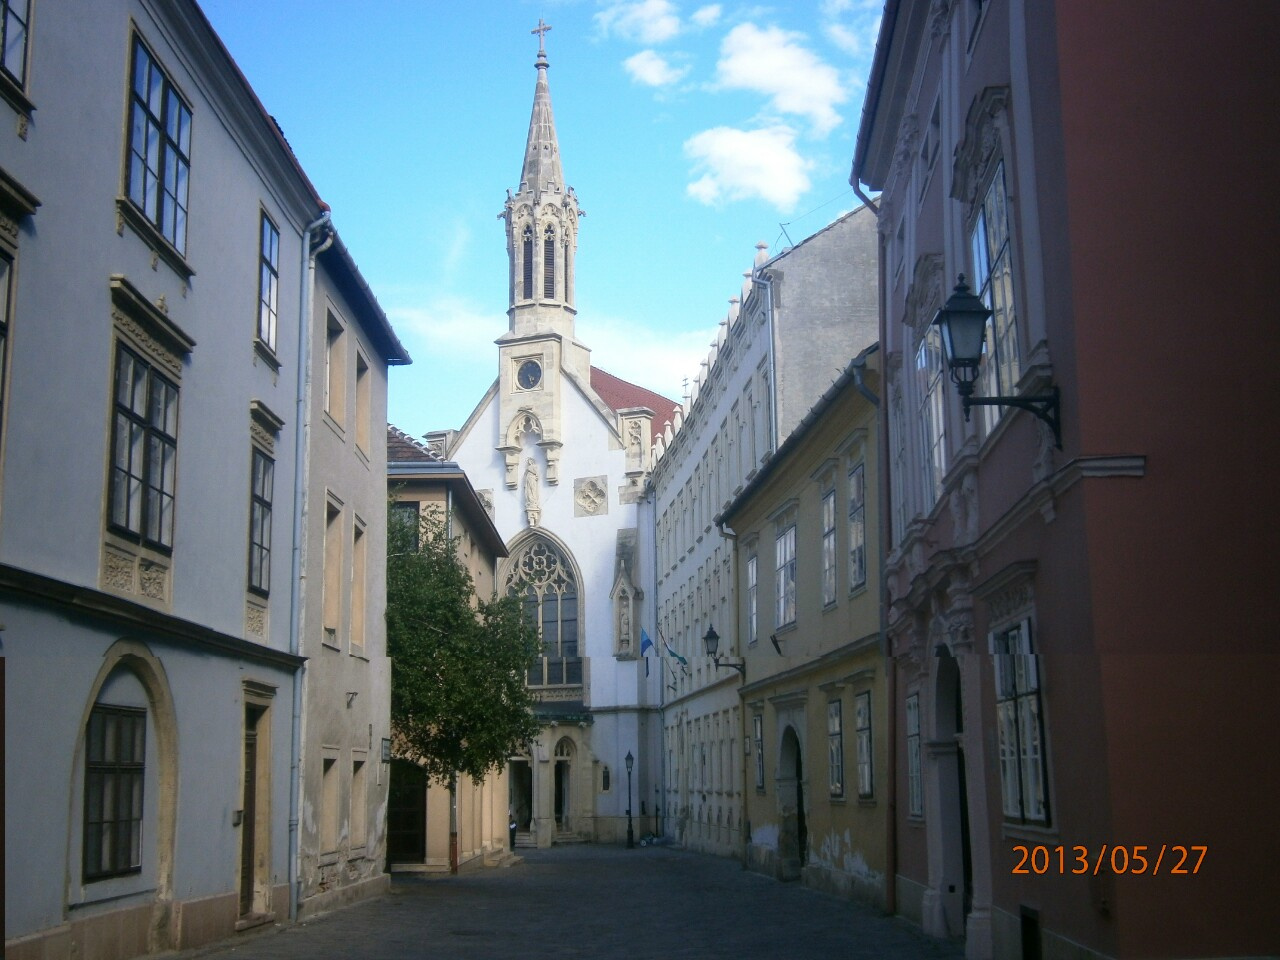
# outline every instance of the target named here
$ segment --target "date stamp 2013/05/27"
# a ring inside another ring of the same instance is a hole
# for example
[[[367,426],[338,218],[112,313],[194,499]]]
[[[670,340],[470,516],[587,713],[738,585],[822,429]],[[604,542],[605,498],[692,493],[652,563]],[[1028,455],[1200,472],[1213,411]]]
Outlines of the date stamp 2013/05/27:
[[[1199,872],[1207,854],[1208,845],[1110,845],[1105,843],[1095,848],[1083,845],[1030,845],[1018,844],[1013,846],[1014,862],[1010,872],[1015,875],[1099,875],[1103,870],[1118,875],[1160,875],[1161,871],[1168,875],[1193,875]]]

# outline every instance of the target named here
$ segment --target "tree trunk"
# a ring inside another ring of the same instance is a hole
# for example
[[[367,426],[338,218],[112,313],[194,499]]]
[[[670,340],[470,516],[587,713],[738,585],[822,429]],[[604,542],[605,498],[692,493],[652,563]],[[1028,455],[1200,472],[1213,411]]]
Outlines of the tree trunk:
[[[457,775],[456,771],[451,774],[449,785],[450,808],[449,813],[449,855],[450,873],[457,875],[459,867],[458,832],[457,805]]]

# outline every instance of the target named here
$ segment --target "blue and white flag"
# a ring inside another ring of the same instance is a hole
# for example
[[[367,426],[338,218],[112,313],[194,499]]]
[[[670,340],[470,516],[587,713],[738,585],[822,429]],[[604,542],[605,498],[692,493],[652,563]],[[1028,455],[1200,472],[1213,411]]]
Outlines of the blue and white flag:
[[[653,642],[642,626],[641,631],[641,641],[640,652],[642,656],[646,654],[648,650],[654,649],[654,645]]]

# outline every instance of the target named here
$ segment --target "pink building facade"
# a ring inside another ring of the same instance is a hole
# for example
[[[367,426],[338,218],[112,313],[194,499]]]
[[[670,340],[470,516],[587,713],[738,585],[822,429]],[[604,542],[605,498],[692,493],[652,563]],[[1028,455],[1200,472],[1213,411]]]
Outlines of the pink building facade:
[[[1280,939],[1273,898],[1280,839],[1272,814],[1280,772],[1268,734],[1275,726],[1276,629],[1262,615],[1277,566],[1263,539],[1276,526],[1272,474],[1277,403],[1266,387],[1277,361],[1275,321],[1264,321],[1258,252],[1273,247],[1275,157],[1262,144],[1277,19],[1265,5],[1103,0],[887,0],[850,179],[879,192],[882,314],[886,592],[897,812],[894,822],[892,905],[938,936],[964,936],[968,957],[1249,957],[1273,954]],[[966,421],[933,321],[962,275],[991,311],[976,397],[1060,395],[1061,449],[1049,424],[1015,407],[976,406]]]

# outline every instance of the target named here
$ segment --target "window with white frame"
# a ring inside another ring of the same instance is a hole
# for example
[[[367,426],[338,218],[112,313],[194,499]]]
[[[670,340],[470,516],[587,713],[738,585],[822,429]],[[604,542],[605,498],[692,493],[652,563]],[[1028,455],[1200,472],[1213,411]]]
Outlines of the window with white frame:
[[[922,476],[927,508],[931,508],[940,496],[943,478],[947,468],[947,456],[944,415],[944,395],[945,383],[940,335],[937,327],[930,325],[922,339],[916,353],[917,388],[920,399],[919,413],[923,446],[922,453]]]
[[[1015,624],[992,632],[991,639],[995,677],[997,719],[1003,810],[1006,819],[1022,822],[1048,823],[1047,788],[1047,769],[1041,708],[1039,659],[1032,649],[1031,620],[1025,619]]]
[[[763,790],[765,785],[765,773],[763,747],[763,719],[761,715],[753,715],[753,738],[755,761],[755,785],[757,790]]]
[[[1003,162],[996,167],[992,182],[978,211],[970,236],[973,270],[973,289],[991,312],[985,332],[984,355],[979,377],[983,396],[1012,396],[1021,371],[1020,347],[1017,327],[1009,233],[1008,202]],[[983,406],[988,430],[998,421],[1003,407]]]
[[[848,474],[848,527],[849,549],[849,587],[851,591],[864,586],[866,582],[867,570],[865,512],[865,468],[863,463],[858,463],[851,468]]]
[[[264,210],[261,214],[260,237],[258,340],[273,353],[276,347],[278,316],[279,260],[280,239],[278,230]]]
[[[836,547],[835,490],[830,490],[823,496],[821,504],[822,533],[821,548],[822,570],[822,601],[824,606],[835,604],[836,594]]]
[[[167,551],[173,547],[178,404],[178,387],[133,350],[118,342],[116,355],[113,429],[113,450],[109,489],[109,519],[113,530]]]
[[[908,799],[908,815],[915,817],[923,816],[920,753],[920,727],[919,694],[911,694],[905,701],[906,722],[905,726],[906,732]]]
[[[854,697],[858,785],[858,795],[862,800],[873,797],[873,760],[871,695],[869,691],[858,694]]]
[[[133,58],[128,135],[126,196],[179,254],[185,254],[192,113],[168,75],[156,61],[139,36],[133,37]]]
[[[274,462],[270,456],[255,447],[252,450],[248,579],[248,589],[265,596],[270,591],[270,568]]]
[[[0,0],[0,69],[20,89],[25,87],[28,27],[30,18],[29,0]]]
[[[142,855],[142,831],[145,767],[146,709],[96,703],[91,710],[86,734],[83,863],[84,882],[140,872]]]
[[[746,613],[748,646],[755,644],[758,638],[758,557],[753,553],[747,560],[746,578],[747,586],[747,609]]]
[[[775,570],[775,626],[781,627],[793,624],[796,619],[796,527],[794,517],[777,535],[775,546],[776,565]]]
[[[842,717],[842,705],[839,699],[828,701],[827,723],[829,766],[829,792],[832,797],[844,797],[843,742]]]

